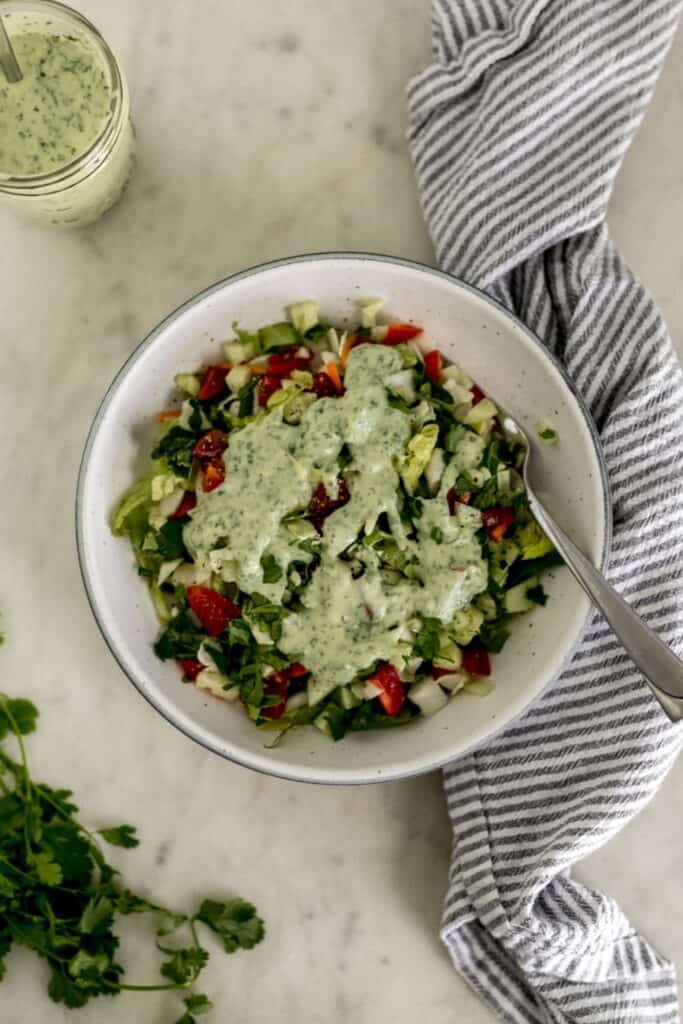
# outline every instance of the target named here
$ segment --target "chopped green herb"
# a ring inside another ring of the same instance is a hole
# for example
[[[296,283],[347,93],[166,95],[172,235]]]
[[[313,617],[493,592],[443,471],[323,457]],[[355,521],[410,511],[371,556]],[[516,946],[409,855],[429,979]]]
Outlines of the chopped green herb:
[[[69,790],[56,790],[31,778],[23,737],[35,729],[38,710],[28,701],[0,694],[0,739],[14,736],[18,751],[17,761],[4,749],[0,749],[0,822],[0,980],[4,972],[3,958],[15,944],[25,946],[47,962],[50,973],[48,993],[52,1000],[70,1008],[82,1007],[95,997],[111,996],[128,989],[176,989],[184,993],[185,1014],[179,1019],[187,1024],[212,1008],[207,996],[191,990],[209,960],[209,954],[198,942],[197,925],[204,923],[221,938],[225,951],[231,953],[239,948],[250,949],[263,938],[263,924],[251,903],[235,898],[222,902],[204,899],[196,912],[189,914],[169,910],[133,894],[121,886],[118,874],[107,862],[94,834],[81,824]],[[148,985],[129,985],[124,979],[125,969],[116,959],[118,940],[114,930],[119,916],[148,912],[157,916],[159,936],[186,926],[190,945],[174,947],[157,946],[166,957],[159,970],[165,982]],[[108,842],[128,849],[138,844],[133,825],[99,829],[99,835]]]

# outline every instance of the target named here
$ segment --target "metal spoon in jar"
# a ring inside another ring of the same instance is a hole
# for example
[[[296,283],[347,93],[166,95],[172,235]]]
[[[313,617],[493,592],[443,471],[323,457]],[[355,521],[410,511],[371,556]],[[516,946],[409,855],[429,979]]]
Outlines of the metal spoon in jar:
[[[637,668],[642,672],[654,695],[672,721],[683,720],[683,663],[615,590],[558,525],[534,492],[531,481],[533,474],[532,446],[526,434],[519,424],[499,407],[501,425],[506,436],[522,443],[526,448],[522,470],[522,475],[532,513],[563,558],[567,566],[593,603],[601,612]]]
[[[0,65],[8,82],[11,84],[21,81],[23,75],[10,41],[2,16],[0,16]]]

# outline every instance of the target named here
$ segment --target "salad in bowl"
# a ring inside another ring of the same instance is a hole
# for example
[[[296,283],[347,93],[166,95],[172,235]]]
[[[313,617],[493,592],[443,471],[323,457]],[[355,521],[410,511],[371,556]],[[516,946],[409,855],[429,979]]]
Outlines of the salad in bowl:
[[[159,435],[148,472],[123,495],[110,520],[114,533],[130,538],[139,574],[146,579],[160,624],[155,654],[178,663],[180,679],[229,702],[241,703],[256,726],[282,731],[310,723],[337,741],[348,732],[398,726],[439,711],[462,692],[488,693],[492,657],[502,649],[515,617],[546,601],[540,576],[561,560],[533,518],[517,470],[523,453],[509,443],[499,427],[496,407],[457,364],[445,365],[440,352],[421,343],[421,328],[411,323],[379,324],[381,300],[360,303],[358,326],[342,331],[320,321],[315,301],[293,303],[288,320],[250,331],[233,324],[235,335],[217,354],[215,364],[176,375],[177,403],[158,413]],[[554,430],[546,423],[541,436],[552,442]]]

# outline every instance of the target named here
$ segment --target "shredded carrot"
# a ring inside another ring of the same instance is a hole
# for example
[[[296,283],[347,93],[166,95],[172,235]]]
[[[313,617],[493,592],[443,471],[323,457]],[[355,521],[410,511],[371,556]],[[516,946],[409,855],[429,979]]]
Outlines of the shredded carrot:
[[[344,390],[344,387],[337,365],[331,361],[326,364],[326,371],[333,383],[335,388],[339,394],[343,394]]]
[[[156,418],[158,422],[162,423],[179,417],[180,415],[180,410],[167,410],[159,413]]]
[[[350,335],[343,342],[340,353],[340,358],[341,366],[345,369],[349,354],[354,344],[354,335]]]
[[[251,365],[247,364],[250,371],[252,375],[261,375],[267,372],[265,366],[255,365]]]

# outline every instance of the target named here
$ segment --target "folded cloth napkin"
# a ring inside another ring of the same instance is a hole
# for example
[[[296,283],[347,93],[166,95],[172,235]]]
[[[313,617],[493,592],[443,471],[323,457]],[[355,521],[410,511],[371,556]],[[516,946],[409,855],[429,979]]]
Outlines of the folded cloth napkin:
[[[442,267],[487,291],[526,322],[562,361],[585,398],[601,434],[613,495],[614,539],[609,578],[671,645],[680,650],[683,618],[683,390],[681,374],[660,314],[610,242],[604,219],[614,177],[652,91],[680,12],[680,0],[436,0],[433,6],[434,62],[409,84],[410,138],[422,205]],[[442,935],[457,968],[507,1022],[630,1022],[679,1022],[674,969],[631,926],[613,900],[574,881],[569,867],[615,834],[655,793],[683,742],[681,726],[671,725],[602,619],[596,612],[569,666],[524,717],[482,748],[445,769],[445,784],[453,833],[453,852]]]

